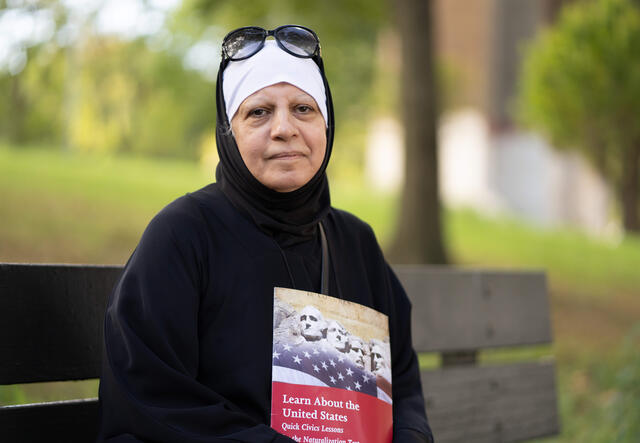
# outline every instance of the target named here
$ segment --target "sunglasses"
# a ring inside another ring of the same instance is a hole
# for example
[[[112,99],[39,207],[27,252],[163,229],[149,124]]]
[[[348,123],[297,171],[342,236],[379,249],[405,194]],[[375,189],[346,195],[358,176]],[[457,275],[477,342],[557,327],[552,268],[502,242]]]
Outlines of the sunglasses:
[[[238,61],[246,59],[254,55],[261,50],[264,46],[265,41],[268,36],[273,36],[281,49],[294,56],[302,58],[312,58],[320,55],[320,45],[319,40],[314,31],[305,27],[296,25],[285,25],[269,31],[259,27],[242,27],[228,33],[225,37],[222,44],[222,52],[223,60],[232,61]]]

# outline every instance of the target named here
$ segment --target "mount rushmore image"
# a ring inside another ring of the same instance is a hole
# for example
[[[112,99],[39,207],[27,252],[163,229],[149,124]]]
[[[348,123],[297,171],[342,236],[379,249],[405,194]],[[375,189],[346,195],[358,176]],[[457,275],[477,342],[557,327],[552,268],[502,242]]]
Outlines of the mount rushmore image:
[[[273,335],[274,343],[294,347],[306,344],[325,351],[336,350],[339,356],[345,357],[352,362],[359,368],[372,374],[374,378],[386,380],[390,388],[391,376],[391,367],[390,348],[388,336],[383,339],[372,338],[365,340],[349,331],[336,319],[325,316],[319,309],[312,305],[307,305],[298,310],[277,297],[274,298],[274,312]]]

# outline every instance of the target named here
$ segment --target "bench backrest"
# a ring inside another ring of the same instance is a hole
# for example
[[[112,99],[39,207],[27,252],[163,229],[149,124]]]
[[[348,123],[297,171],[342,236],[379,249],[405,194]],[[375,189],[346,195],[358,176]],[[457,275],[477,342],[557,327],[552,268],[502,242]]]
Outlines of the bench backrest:
[[[34,265],[0,264],[0,385],[54,381],[65,381],[98,378],[100,374],[102,346],[102,325],[107,298],[123,267],[114,266]],[[98,409],[96,399],[4,407],[0,407],[0,440],[28,442],[59,441],[85,443],[95,440]]]
[[[438,442],[510,442],[557,434],[559,430],[555,383],[555,370],[553,361],[537,361],[504,365],[479,365],[478,353],[484,349],[552,343],[545,274],[541,272],[496,272],[430,266],[396,266],[395,269],[412,302],[412,339],[417,352],[438,352],[442,358],[440,368],[422,371],[421,375],[426,407],[431,426]]]
[[[396,270],[413,303],[413,342],[418,352],[439,352],[442,356],[442,367],[422,372],[423,388],[430,422],[438,441],[515,441],[558,433],[558,423],[553,362],[537,362],[495,366],[477,366],[478,350],[495,347],[550,343],[549,310],[544,273],[484,272],[442,267],[398,266]],[[117,266],[0,264],[0,385],[52,381],[80,380],[100,377],[103,314],[107,298],[123,267]],[[62,402],[0,407],[0,434],[12,441],[47,441],[86,442],[95,439],[97,419],[97,399],[83,399]]]

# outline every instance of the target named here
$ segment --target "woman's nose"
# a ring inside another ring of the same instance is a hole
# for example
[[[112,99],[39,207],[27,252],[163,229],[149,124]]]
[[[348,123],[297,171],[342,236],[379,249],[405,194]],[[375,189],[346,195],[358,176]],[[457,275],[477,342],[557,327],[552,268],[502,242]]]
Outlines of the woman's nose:
[[[291,137],[295,134],[297,130],[291,114],[288,110],[277,110],[272,118],[271,135],[272,138],[287,139]]]

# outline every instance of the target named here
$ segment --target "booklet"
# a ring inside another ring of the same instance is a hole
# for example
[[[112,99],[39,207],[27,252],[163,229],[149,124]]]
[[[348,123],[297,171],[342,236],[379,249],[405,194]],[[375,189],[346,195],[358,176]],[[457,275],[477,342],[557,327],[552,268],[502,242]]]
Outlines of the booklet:
[[[391,357],[389,339],[388,316],[365,306],[320,294],[284,288],[274,288],[271,427],[298,442],[325,443],[390,443],[392,439]]]

